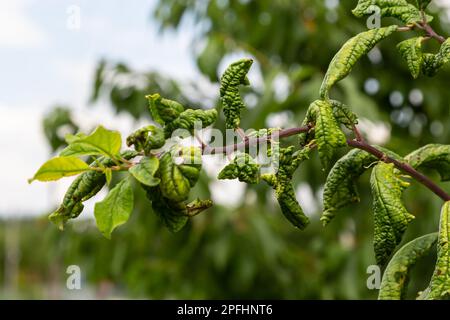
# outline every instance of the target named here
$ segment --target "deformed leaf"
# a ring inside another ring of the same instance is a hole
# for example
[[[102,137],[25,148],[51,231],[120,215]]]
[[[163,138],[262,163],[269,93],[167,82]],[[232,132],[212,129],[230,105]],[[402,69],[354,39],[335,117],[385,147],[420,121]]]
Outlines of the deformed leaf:
[[[378,299],[383,300],[400,300],[405,298],[409,277],[411,270],[417,261],[423,256],[425,256],[436,243],[438,238],[437,233],[431,233],[415,239],[406,244],[399,250],[395,254],[387,266],[384,272],[379,293]]]
[[[379,160],[374,156],[360,149],[352,149],[334,164],[327,177],[324,188],[323,197],[323,202],[324,210],[321,218],[319,219],[323,222],[324,226],[328,224],[335,215],[337,210],[352,203],[359,202],[360,200],[356,185],[357,178],[363,174],[370,166],[370,165]],[[390,150],[378,146],[374,146],[388,156],[402,162],[401,157]]]
[[[426,9],[426,7],[430,4],[431,0],[415,0],[417,8],[421,9],[422,10]]]
[[[429,76],[433,76],[445,65],[450,61],[450,38],[447,38],[441,45],[439,52],[437,54],[425,53],[423,56],[423,61],[422,70],[425,75]]]
[[[428,144],[414,151],[406,156],[405,159],[412,167],[416,169],[421,168],[428,168],[436,170],[439,172],[442,181],[450,181],[450,145],[434,144]]]
[[[201,149],[194,147],[184,147],[171,152],[165,153],[160,159],[160,186],[163,196],[173,201],[177,202],[186,200],[189,194],[190,189],[194,186],[198,179],[201,168]]]
[[[422,46],[423,37],[416,37],[400,42],[397,47],[402,57],[406,62],[409,70],[415,80],[420,74],[423,63],[423,57],[421,48]]]
[[[373,9],[374,5],[380,9],[380,13],[382,17],[393,17],[398,19],[406,24],[413,24],[416,22],[422,21],[422,16],[420,10],[413,5],[409,3],[405,0],[359,0],[358,4],[351,12],[357,17],[362,17],[365,15],[370,15],[374,13]],[[427,16],[427,21],[432,21],[433,18],[431,16]]]
[[[392,163],[388,164],[380,161],[373,169],[370,180],[373,198],[374,224],[374,247],[377,264],[384,265],[387,261],[398,243],[400,243],[402,236],[410,221],[414,219],[414,216],[410,214],[404,206],[401,197],[403,191],[409,184],[401,179],[399,174]]]
[[[127,138],[126,142],[129,147],[133,145],[135,150],[139,152],[144,151],[145,154],[149,154],[151,150],[158,149],[164,146],[165,142],[164,129],[151,125],[144,127],[139,129],[133,133],[129,136]]]
[[[352,112],[348,106],[338,101],[334,100],[330,100],[330,102],[333,108],[333,115],[336,120],[338,123],[343,125],[350,130],[352,130],[354,126],[358,123],[358,120],[356,114]]]
[[[56,157],[49,160],[42,165],[31,179],[27,180],[30,183],[35,180],[44,181],[53,181],[65,177],[76,175],[86,171],[90,170],[90,167],[83,161],[75,157]]]
[[[388,27],[372,29],[361,33],[348,40],[336,54],[330,63],[320,89],[320,97],[323,99],[327,99],[329,95],[329,91],[333,85],[347,76],[351,71],[356,62],[364,55],[368,53],[376,44],[397,30],[398,26],[394,25]]]
[[[260,167],[247,153],[243,153],[239,152],[236,156],[232,162],[222,169],[218,176],[218,179],[237,179],[242,182],[245,182],[250,184],[254,184],[258,183],[259,179],[259,175]]]
[[[247,74],[253,62],[253,59],[241,59],[231,64],[224,72],[220,80],[220,95],[226,120],[226,128],[233,129],[239,127],[241,115],[241,109],[246,108],[242,100],[239,90],[239,85],[249,85],[249,81],[247,77]]]
[[[315,100],[310,107],[312,113],[315,120],[315,141],[316,139],[320,159],[324,168],[328,168],[329,165],[334,155],[336,149],[340,147],[346,146],[346,137],[340,128],[339,125],[334,117],[332,106],[329,101],[319,100]]]
[[[143,157],[139,163],[133,166],[129,169],[129,173],[131,174],[141,183],[148,186],[155,186],[160,183],[160,179],[155,177],[155,173],[156,173],[159,167],[159,159],[154,156],[149,157]]]
[[[125,178],[116,185],[108,194],[105,199],[95,204],[94,213],[98,229],[106,238],[110,239],[112,231],[117,227],[127,222],[133,209],[134,198],[132,189],[129,178]]]
[[[60,156],[72,156],[95,155],[102,155],[113,158],[120,152],[121,146],[121,136],[119,132],[105,129],[103,126],[98,126],[93,133],[87,136],[87,135],[81,133],[76,135],[67,135],[66,140],[69,145],[61,151]]]
[[[450,201],[447,201],[443,206],[441,212],[440,220],[439,237],[437,247],[437,260],[434,272],[429,285],[429,293],[426,299],[437,300],[450,299]]]
[[[163,98],[158,94],[147,95],[146,97],[149,103],[149,107],[151,115],[154,121],[162,125],[168,122],[174,121],[180,114],[180,113],[184,111],[184,107],[179,103],[175,101],[170,100]]]
[[[179,129],[183,129],[189,131],[192,135],[193,129],[199,129],[204,128],[212,124],[216,121],[217,117],[217,111],[214,109],[205,110],[199,109],[187,109],[181,113],[176,119],[171,122],[167,123],[164,128],[164,133],[166,138],[169,138],[175,130]]]

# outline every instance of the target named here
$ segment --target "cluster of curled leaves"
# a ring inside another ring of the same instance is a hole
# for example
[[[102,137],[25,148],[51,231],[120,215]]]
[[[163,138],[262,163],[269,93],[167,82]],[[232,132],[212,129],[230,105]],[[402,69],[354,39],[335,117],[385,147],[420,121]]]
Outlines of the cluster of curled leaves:
[[[450,180],[450,145],[427,145],[403,157],[390,150],[377,146],[371,146],[384,154],[381,159],[361,149],[353,149],[334,163],[336,150],[349,145],[345,132],[355,131],[357,117],[346,104],[330,98],[331,89],[349,74],[357,61],[381,41],[392,34],[403,29],[395,25],[363,31],[346,42],[331,61],[319,92],[319,98],[308,107],[302,127],[307,129],[298,134],[299,145],[282,147],[277,139],[272,139],[273,134],[281,129],[272,128],[256,131],[242,139],[264,139],[268,142],[267,155],[272,160],[268,171],[246,150],[234,152],[234,157],[218,175],[218,179],[235,179],[250,184],[265,182],[273,189],[283,215],[293,225],[302,230],[310,223],[297,200],[292,178],[301,163],[308,160],[310,153],[317,149],[323,168],[329,172],[324,186],[322,223],[327,226],[341,208],[360,201],[355,181],[367,170],[371,170],[370,183],[373,197],[374,247],[376,263],[385,268],[379,299],[399,299],[404,297],[410,268],[437,243],[437,263],[430,284],[417,298],[424,299],[441,299],[450,297],[450,202],[446,202],[442,208],[439,232],[417,238],[394,253],[408,225],[414,218],[402,202],[402,194],[409,187],[408,177],[401,173],[392,161],[420,170],[424,168],[437,170],[444,182]],[[155,123],[139,129],[126,138],[127,145],[134,148],[122,151],[120,133],[99,127],[89,135],[81,134],[66,136],[67,146],[60,154],[43,165],[31,180],[50,181],[67,176],[78,175],[68,190],[60,207],[50,217],[61,229],[68,220],[78,217],[83,209],[83,202],[94,196],[106,184],[111,182],[113,172],[124,171],[128,175],[114,185],[106,197],[95,205],[95,217],[98,228],[108,238],[116,227],[127,221],[133,209],[132,179],[145,190],[155,212],[168,229],[175,232],[181,229],[189,219],[213,205],[210,200],[189,199],[190,190],[197,182],[201,169],[203,148],[194,146],[188,147],[167,142],[180,128],[193,136],[196,123],[200,122],[202,128],[213,125],[218,115],[216,110],[187,109],[178,102],[166,99],[157,94],[147,95],[150,113]],[[239,87],[249,85],[248,73],[253,63],[252,59],[243,59],[230,64],[220,79],[220,99],[227,128],[243,133],[239,125],[245,106]],[[424,12],[430,1],[418,0],[413,5],[405,0],[360,0],[353,12],[358,17],[371,14],[371,5],[379,6],[382,16],[396,18],[407,27],[427,23],[433,19]],[[433,75],[450,59],[450,39],[443,42],[437,54],[422,53],[421,46],[424,36],[401,42],[398,47],[414,77],[420,74]],[[89,157],[91,164],[86,163],[81,157]]]

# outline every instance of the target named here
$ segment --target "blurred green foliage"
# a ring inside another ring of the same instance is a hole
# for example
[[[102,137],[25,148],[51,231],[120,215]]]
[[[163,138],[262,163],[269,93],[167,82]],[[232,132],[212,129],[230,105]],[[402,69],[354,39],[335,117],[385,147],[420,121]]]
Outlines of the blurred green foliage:
[[[320,193],[327,173],[322,170],[318,158],[314,155],[312,160],[301,166],[295,177],[295,183],[306,182],[310,186],[314,204],[319,205],[310,216],[312,223],[304,232],[294,228],[282,217],[268,190],[263,184],[245,188],[244,200],[235,207],[215,206],[194,219],[179,233],[171,234],[161,225],[141,191],[136,188],[136,207],[130,222],[118,230],[111,241],[105,240],[89,222],[76,221],[61,233],[44,219],[20,222],[20,267],[19,284],[29,297],[35,296],[28,283],[49,283],[56,277],[60,287],[65,285],[65,267],[71,264],[79,264],[87,282],[95,286],[101,283],[112,283],[121,294],[132,297],[163,298],[255,298],[324,299],[371,299],[377,297],[377,290],[369,290],[366,285],[368,266],[375,264],[373,249],[373,221],[368,175],[364,174],[358,183],[362,202],[337,212],[337,217],[324,229],[320,223]],[[266,127],[276,115],[289,119],[285,126],[301,124],[308,104],[316,99],[322,78],[332,57],[347,39],[366,28],[364,19],[356,19],[350,12],[357,1],[277,0],[211,0],[199,1],[161,0],[153,14],[163,32],[170,28],[183,33],[183,19],[192,19],[196,25],[196,44],[192,51],[199,70],[208,81],[217,84],[221,63],[231,56],[252,56],[255,60],[255,68],[263,80],[262,84],[242,91],[251,110],[243,113],[241,127],[258,129]],[[333,96],[345,103],[360,117],[391,123],[391,136],[387,147],[403,155],[427,143],[448,143],[450,135],[448,82],[450,74],[448,67],[433,79],[423,77],[413,80],[395,45],[411,35],[402,33],[393,36],[361,60],[351,75],[336,88]],[[156,72],[131,70],[124,64],[104,60],[98,64],[91,102],[107,98],[116,112],[128,112],[135,118],[147,118],[145,95],[158,92],[163,96],[197,108],[218,104],[218,93],[203,92],[196,80],[180,83]],[[404,196],[407,209],[417,216],[408,229],[402,243],[424,234],[436,231],[441,201],[422,186],[414,183]],[[411,293],[425,288],[432,272],[434,256],[430,256],[418,264],[412,276],[409,298],[415,298]],[[434,5],[431,10],[436,16],[432,26],[441,34],[450,35],[450,25],[438,16],[446,13]],[[210,197],[209,184],[212,178],[203,173],[199,184],[192,193],[201,198]],[[378,84],[378,90],[366,91],[368,79]],[[6,253],[0,250],[0,268],[5,265]],[[0,225],[0,242],[6,230],[7,224]],[[301,192],[298,196],[300,204],[309,195]],[[217,123],[219,128],[225,128],[223,119]],[[383,18],[383,26],[393,21]],[[54,122],[54,131],[61,124]],[[429,50],[437,50],[431,44]],[[433,179],[438,177],[428,172]]]

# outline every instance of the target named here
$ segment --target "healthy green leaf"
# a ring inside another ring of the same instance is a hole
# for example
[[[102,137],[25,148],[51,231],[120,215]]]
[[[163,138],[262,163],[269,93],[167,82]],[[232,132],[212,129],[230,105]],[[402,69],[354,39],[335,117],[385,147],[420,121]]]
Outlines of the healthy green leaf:
[[[339,125],[334,117],[332,106],[329,101],[317,100],[310,106],[315,120],[315,140],[316,140],[320,158],[324,168],[328,168],[329,165],[334,155],[336,149],[340,147],[346,146],[346,137],[340,128]]]
[[[183,147],[185,148],[175,149],[171,152],[165,153],[160,159],[160,186],[163,196],[173,201],[177,202],[186,200],[189,194],[190,188],[194,186],[198,179],[201,168],[201,152],[200,148],[192,147]]]
[[[370,15],[374,13],[372,9],[374,5],[378,7],[382,10],[380,13],[382,17],[393,17],[398,19],[406,24],[413,24],[416,22],[422,21],[422,16],[420,10],[405,0],[359,0],[359,1],[355,9],[352,10],[352,13],[357,17],[362,17],[365,15]],[[427,21],[432,21],[432,17],[427,15]]]
[[[395,254],[387,266],[384,272],[379,293],[378,299],[383,300],[400,300],[405,298],[409,277],[411,270],[417,261],[423,256],[425,256],[436,243],[438,238],[437,233],[432,233],[415,239],[405,245],[398,251]]]
[[[406,156],[405,159],[412,167],[416,169],[421,168],[428,168],[437,170],[439,172],[442,181],[450,181],[450,145],[434,144],[428,144],[414,151]]]
[[[368,53],[376,44],[397,30],[398,26],[394,25],[388,27],[373,29],[360,33],[347,41],[337,53],[331,61],[321,86],[320,91],[320,97],[323,99],[328,99],[329,91],[333,85],[347,76],[351,71],[356,62],[364,55]]]
[[[400,42],[397,47],[402,57],[407,63],[408,68],[410,71],[414,79],[418,78],[420,74],[423,63],[423,57],[421,48],[422,46],[423,37],[416,37]]]
[[[247,74],[253,62],[253,59],[241,59],[231,64],[225,71],[220,80],[221,85],[220,88],[220,95],[223,106],[223,111],[226,118],[226,127],[232,129],[239,127],[241,114],[241,109],[246,108],[239,92],[239,85],[249,85],[249,81],[247,77]]]
[[[141,183],[148,186],[155,186],[160,183],[160,179],[155,177],[155,173],[157,172],[159,165],[159,159],[154,156],[149,157],[143,157],[140,162],[129,169],[129,173],[131,174]]]
[[[435,268],[429,287],[430,288],[429,293],[426,299],[435,300],[450,299],[450,201],[447,201],[442,207],[440,220],[439,237],[437,247],[437,260]]]
[[[178,118],[169,123],[167,123],[164,129],[165,138],[169,138],[175,130],[180,129],[188,130],[192,134],[194,129],[204,128],[212,124],[216,121],[217,117],[217,111],[214,109],[205,110],[197,109],[188,109],[180,114]],[[196,127],[196,123],[199,125]]]
[[[119,132],[105,129],[103,126],[98,126],[93,133],[88,136],[84,134],[70,135],[66,136],[66,140],[69,145],[59,154],[62,156],[72,156],[95,155],[102,155],[113,158],[120,152],[121,146],[121,136]]]
[[[162,125],[163,125],[167,122],[171,122],[175,120],[180,114],[180,113],[184,111],[184,107],[179,103],[175,101],[170,100],[163,98],[158,94],[147,95],[146,97],[149,103],[149,107],[151,115],[154,121]]]
[[[401,197],[403,191],[409,184],[401,179],[393,164],[388,164],[380,161],[373,169],[370,180],[373,197],[374,223],[374,247],[377,264],[384,265],[387,261],[398,243],[400,243],[402,236],[410,221],[415,218],[407,211],[402,202]]]
[[[237,154],[232,162],[222,169],[218,176],[218,179],[234,179],[238,178],[239,181],[244,182],[251,184],[255,184],[259,182],[259,174],[260,166],[246,153],[237,153]]]
[[[44,181],[53,181],[65,177],[76,175],[83,172],[90,170],[89,166],[83,161],[75,157],[56,157],[49,160],[42,165],[31,179],[28,180],[29,184],[35,180]]]
[[[144,127],[139,129],[133,133],[129,136],[127,138],[126,142],[129,147],[133,145],[135,150],[139,152],[144,151],[144,153],[148,155],[151,150],[158,149],[164,146],[165,142],[164,129],[151,125]]]
[[[98,229],[106,238],[110,239],[112,231],[117,227],[127,222],[133,209],[134,198],[132,189],[129,178],[126,178],[121,181],[112,189],[110,191],[103,201],[95,203],[94,213]]]

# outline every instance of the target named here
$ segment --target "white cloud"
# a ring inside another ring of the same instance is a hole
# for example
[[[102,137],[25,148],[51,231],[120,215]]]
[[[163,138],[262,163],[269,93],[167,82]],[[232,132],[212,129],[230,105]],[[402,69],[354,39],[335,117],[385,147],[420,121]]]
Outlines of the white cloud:
[[[47,41],[47,37],[44,31],[30,19],[26,12],[27,6],[29,5],[29,1],[19,0],[14,1],[3,1],[0,6],[0,46],[5,47],[34,47],[42,45]]]

